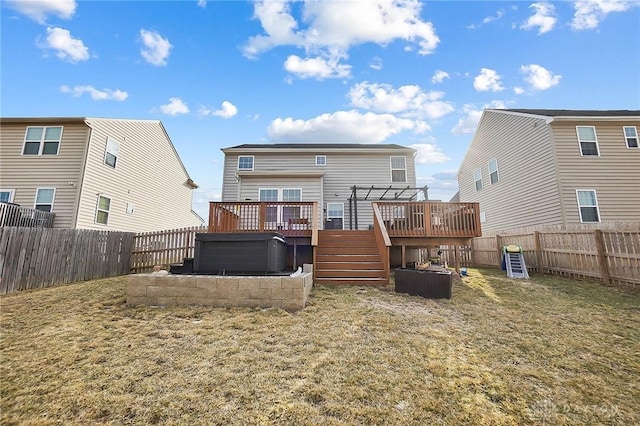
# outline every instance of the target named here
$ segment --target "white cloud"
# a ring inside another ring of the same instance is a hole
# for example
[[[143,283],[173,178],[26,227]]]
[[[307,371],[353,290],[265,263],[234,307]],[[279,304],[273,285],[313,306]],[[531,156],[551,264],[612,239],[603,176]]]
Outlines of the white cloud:
[[[427,186],[428,188],[428,196],[430,200],[437,200],[448,201],[458,191],[457,170],[446,169],[428,176],[417,176],[418,185]]]
[[[217,116],[227,119],[231,118],[236,115],[238,111],[237,107],[228,101],[223,101],[219,110],[212,110],[205,106],[201,106],[198,111],[198,115],[202,117],[210,115]]]
[[[163,66],[167,65],[167,60],[172,46],[168,39],[164,38],[157,32],[141,29],[140,32],[141,41],[143,45],[140,52],[143,58],[149,63],[156,66]]]
[[[206,8],[207,2],[207,0],[197,0],[197,4],[199,7]]]
[[[56,51],[56,56],[61,59],[74,63],[76,62],[88,60],[90,56],[88,48],[84,44],[82,40],[73,38],[68,30],[56,27],[48,27],[46,39],[43,41],[39,39],[37,41],[38,46],[45,49],[51,49]]]
[[[570,26],[575,30],[581,30],[598,28],[599,23],[610,13],[615,12],[621,12],[640,6],[640,2],[636,0],[581,0],[573,3],[574,9],[575,10],[573,19]]]
[[[525,92],[524,88],[517,86],[513,88],[514,92],[516,95],[520,95],[524,93]]]
[[[185,114],[189,113],[189,109],[187,105],[179,98],[170,98],[168,104],[160,106],[161,112],[167,115],[171,115],[173,116],[181,114]]]
[[[63,19],[71,19],[75,13],[76,5],[75,0],[6,0],[3,2],[11,8],[27,16],[33,20],[41,24],[45,24],[47,16],[50,15],[56,16]]]
[[[524,65],[520,67],[520,71],[524,76],[524,80],[529,83],[533,90],[546,90],[558,84],[562,76],[555,74],[541,66],[536,64],[532,64],[528,65]]]
[[[489,16],[484,18],[482,22],[483,24],[487,24],[500,19],[503,17],[505,13],[504,10],[501,9],[497,11],[495,16]]]
[[[501,78],[495,70],[490,69],[486,68],[482,68],[480,74],[474,78],[474,88],[478,91],[494,91],[492,92],[500,91],[504,89],[500,82]]]
[[[437,70],[434,74],[431,79],[432,84],[441,83],[446,79],[450,78],[450,74],[446,72],[441,70]]]
[[[416,163],[421,164],[431,164],[442,163],[450,160],[450,158],[445,155],[435,144],[425,143],[420,144],[413,144],[408,146],[415,149],[416,148],[417,152],[415,159]]]
[[[500,109],[504,109],[505,105],[503,101],[494,100],[488,104],[483,105],[482,108],[478,109],[473,105],[469,104],[464,105],[463,110],[465,115],[458,120],[458,122],[451,131],[454,134],[462,135],[463,134],[473,134],[485,108]]]
[[[289,72],[296,75],[301,78],[315,78],[321,80],[329,78],[344,78],[349,77],[351,66],[338,63],[340,58],[323,58],[319,57],[302,59],[296,55],[290,55],[284,63],[284,68]]]
[[[107,89],[99,90],[90,85],[79,85],[72,87],[63,84],[60,89],[62,93],[70,94],[75,97],[80,97],[87,92],[93,100],[108,100],[123,101],[127,99],[129,93],[119,90],[115,90]]]
[[[350,90],[348,95],[352,106],[385,113],[399,113],[404,117],[436,119],[454,111],[452,104],[441,100],[444,96],[444,92],[435,91],[425,92],[417,85],[406,85],[395,89],[390,85],[386,84],[370,83],[365,81],[354,85]]]
[[[396,40],[403,40],[417,45],[419,54],[424,55],[433,53],[440,41],[431,23],[421,20],[422,3],[415,0],[357,0],[345,2],[327,1],[305,1],[301,6],[301,18],[299,22],[291,15],[291,2],[262,0],[254,4],[254,18],[260,20],[264,33],[249,38],[243,49],[245,56],[253,58],[265,51],[277,46],[288,45],[304,48],[307,53],[311,52],[326,58],[343,58],[352,46],[367,43],[386,45]]]
[[[381,70],[383,67],[383,62],[382,58],[378,57],[375,57],[370,61],[369,66],[369,67],[375,70]]]
[[[271,139],[284,142],[339,142],[362,143],[379,143],[394,135],[403,131],[412,130],[416,133],[422,133],[428,126],[424,123],[408,119],[399,118],[391,114],[377,114],[369,112],[363,114],[353,110],[322,114],[314,118],[307,120],[288,118],[278,118],[272,121],[267,130]]]
[[[549,3],[534,3],[529,6],[530,9],[534,9],[535,13],[519,28],[526,29],[531,29],[538,28],[538,35],[543,34],[552,30],[557,21],[555,10],[555,6]]]

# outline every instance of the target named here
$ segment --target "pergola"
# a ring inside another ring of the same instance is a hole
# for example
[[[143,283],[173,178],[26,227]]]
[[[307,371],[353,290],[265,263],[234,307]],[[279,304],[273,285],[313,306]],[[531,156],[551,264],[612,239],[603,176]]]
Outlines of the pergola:
[[[349,198],[349,207],[350,229],[358,229],[358,217],[357,202],[370,200],[373,201],[424,201],[428,200],[428,187],[413,187],[409,186],[403,187],[394,187],[391,185],[387,187],[381,187],[372,185],[371,187],[357,186],[351,186],[351,195]]]

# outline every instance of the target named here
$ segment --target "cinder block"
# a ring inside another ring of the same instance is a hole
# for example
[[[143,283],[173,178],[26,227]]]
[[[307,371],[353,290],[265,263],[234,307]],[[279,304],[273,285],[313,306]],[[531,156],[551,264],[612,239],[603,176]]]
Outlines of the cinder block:
[[[175,297],[157,297],[157,300],[156,305],[161,306],[176,306],[177,302]]]
[[[160,276],[155,276],[157,286],[164,286],[164,287],[173,285],[172,282],[175,277],[167,275],[162,275]]]
[[[250,297],[250,290],[247,288],[243,289],[239,289],[237,293],[238,297],[239,300],[244,299],[249,299]]]
[[[126,303],[127,305],[132,306],[140,306],[147,305],[148,303],[148,298],[144,296],[127,296]]]
[[[271,290],[272,289],[255,287],[256,288],[253,288],[249,289],[249,294],[248,298],[255,299],[270,299],[271,297]]]
[[[161,297],[165,295],[165,289],[160,286],[154,285],[152,286],[147,286],[147,290],[146,293],[148,297]]]
[[[303,273],[313,273],[313,264],[303,264]]]
[[[259,288],[260,278],[258,277],[242,277],[239,281],[238,286],[239,290],[250,289],[255,288]]]
[[[218,277],[217,282],[218,283],[218,287],[226,289],[229,291],[233,291],[237,293],[237,292],[239,288],[239,278],[237,277]]]
[[[260,283],[259,287],[261,288],[270,289],[281,289],[281,281],[282,281],[281,277],[259,277]]]
[[[204,288],[194,287],[190,287],[186,288],[186,297],[189,298],[197,298],[195,299],[207,298],[209,297],[209,293],[208,289]]]
[[[170,297],[186,297],[187,291],[187,287],[175,286],[171,286],[166,288],[165,296]]]
[[[294,299],[298,299],[302,300],[305,296],[305,292],[303,288],[298,288],[296,289],[292,289],[292,298]]]
[[[147,289],[147,285],[143,283],[137,282],[129,282],[127,285],[127,296],[132,296],[136,297],[141,296],[146,296]]]
[[[128,276],[129,283],[141,284],[148,285],[154,285],[155,283],[156,277],[149,274],[134,274]]]
[[[293,298],[293,290],[291,289],[275,289],[271,290],[271,299],[284,299],[284,300]]]
[[[209,297],[213,299],[227,299],[228,291],[226,288],[221,288],[223,287],[216,285],[210,288],[209,289]]]
[[[259,301],[254,299],[252,299],[246,298],[248,299],[242,299],[237,301],[237,305],[238,307],[249,308],[258,307],[259,305]]]
[[[217,281],[217,277],[213,276],[196,275],[194,278],[196,283],[196,287],[206,288],[210,288],[216,286]]]
[[[302,288],[303,286],[304,277],[302,276],[299,276],[295,277],[282,277],[281,280],[281,288],[286,289],[291,289]]]

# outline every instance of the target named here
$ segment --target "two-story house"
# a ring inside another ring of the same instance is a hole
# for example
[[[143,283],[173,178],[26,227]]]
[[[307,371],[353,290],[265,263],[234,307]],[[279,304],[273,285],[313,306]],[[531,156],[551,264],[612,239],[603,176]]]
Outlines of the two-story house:
[[[565,227],[581,224],[599,225],[604,222],[640,222],[640,149],[639,145],[640,111],[618,110],[597,111],[593,110],[487,109],[483,113],[471,143],[458,172],[459,198],[460,202],[479,202],[482,227],[484,231],[494,232],[518,228],[544,226]]]
[[[290,266],[296,267],[302,263],[313,263],[315,283],[384,285],[389,282],[390,266],[416,261],[419,248],[432,248],[442,244],[464,244],[480,233],[476,204],[426,202],[426,188],[416,188],[415,149],[392,144],[363,144],[305,143],[301,144],[246,144],[223,149],[225,155],[222,196],[222,201],[210,203],[208,232],[279,232],[287,238]]]
[[[0,202],[21,206],[22,215],[29,214],[29,209],[55,213],[53,226],[59,228],[76,228],[141,232],[200,225],[203,221],[192,210],[192,193],[197,186],[190,178],[161,122],[154,120],[142,120],[69,117],[65,118],[0,118]]]

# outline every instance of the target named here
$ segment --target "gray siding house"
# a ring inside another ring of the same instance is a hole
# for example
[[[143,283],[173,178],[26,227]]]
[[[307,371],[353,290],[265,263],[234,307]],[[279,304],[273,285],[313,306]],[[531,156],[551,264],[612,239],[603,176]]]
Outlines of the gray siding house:
[[[591,110],[485,109],[472,141],[458,172],[459,202],[480,202],[480,215],[483,231],[494,232],[518,228],[543,226],[566,227],[582,224],[600,225],[605,222],[619,222],[640,221],[640,149],[639,145],[640,111],[619,110],[597,111]]]
[[[0,118],[0,202],[13,203],[26,207],[56,213],[53,226],[59,228],[76,228],[141,232],[201,225],[203,220],[192,211],[192,190],[198,187],[190,178],[161,122],[154,120],[142,120],[69,117],[65,118]]]
[[[225,156],[222,195],[222,202],[242,201],[247,202],[271,201],[306,202],[318,202],[322,212],[318,224],[319,229],[368,229],[373,223],[371,202],[380,199],[371,197],[366,200],[361,197],[356,201],[353,197],[352,187],[395,188],[390,190],[388,196],[402,188],[416,188],[415,150],[395,144],[332,144],[307,143],[303,144],[246,144],[222,149]],[[354,216],[357,208],[357,220]],[[366,191],[358,193],[364,195]]]

